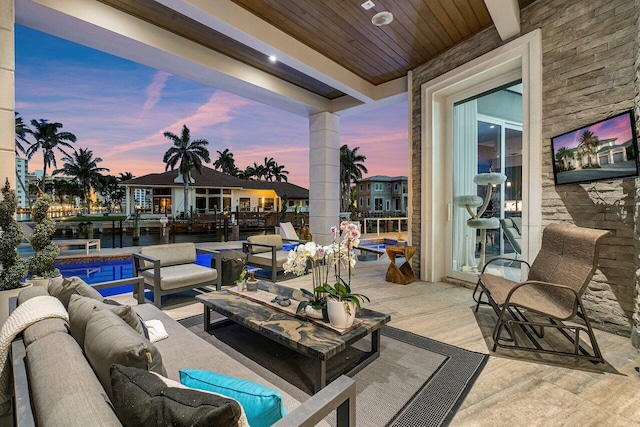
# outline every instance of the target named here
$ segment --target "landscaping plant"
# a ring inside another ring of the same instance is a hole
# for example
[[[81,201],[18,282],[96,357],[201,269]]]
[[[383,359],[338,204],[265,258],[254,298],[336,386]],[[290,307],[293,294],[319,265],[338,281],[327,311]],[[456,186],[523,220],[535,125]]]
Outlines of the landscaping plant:
[[[29,260],[29,272],[32,277],[51,278],[59,276],[60,272],[53,264],[59,253],[59,249],[57,245],[52,242],[51,238],[55,230],[55,223],[47,214],[49,208],[52,202],[52,198],[47,194],[41,193],[32,208],[31,217],[35,224],[33,233],[30,238],[30,243],[35,253]]]
[[[17,248],[24,236],[23,230],[15,219],[18,202],[15,191],[11,189],[7,178],[5,185],[2,190],[3,199],[0,203],[0,228],[2,232],[0,239],[0,262],[2,265],[2,271],[0,271],[0,290],[14,289],[21,286],[20,282],[23,280],[27,273],[28,268],[27,261],[18,254]]]

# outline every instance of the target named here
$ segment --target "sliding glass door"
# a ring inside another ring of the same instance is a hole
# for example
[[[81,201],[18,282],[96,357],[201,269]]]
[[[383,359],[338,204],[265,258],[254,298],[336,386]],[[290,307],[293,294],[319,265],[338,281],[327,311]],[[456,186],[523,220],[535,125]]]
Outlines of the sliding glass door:
[[[453,112],[453,145],[452,149],[453,165],[452,235],[451,272],[477,273],[483,249],[487,260],[497,256],[506,255],[517,256],[519,248],[515,247],[502,231],[506,219],[522,217],[522,153],[521,94],[517,91],[518,84],[474,98],[456,103]],[[481,218],[497,218],[501,224],[499,228],[486,230],[486,241],[482,242],[480,230],[468,226],[467,221],[472,214],[477,215],[481,212]],[[488,186],[474,184],[474,176],[485,173],[497,173],[506,175],[508,180],[504,184]],[[521,224],[516,218],[516,223]]]

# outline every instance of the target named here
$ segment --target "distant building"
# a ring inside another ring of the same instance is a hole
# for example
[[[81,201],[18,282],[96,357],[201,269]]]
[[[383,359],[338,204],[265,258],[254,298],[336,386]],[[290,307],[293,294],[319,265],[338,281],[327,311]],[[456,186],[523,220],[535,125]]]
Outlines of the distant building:
[[[26,208],[29,206],[28,193],[28,181],[27,177],[28,169],[28,160],[17,156],[15,157],[16,169],[16,193],[18,200],[18,208]]]
[[[360,180],[356,185],[356,189],[357,211],[363,213],[382,213],[395,212],[406,216],[408,200],[408,180],[406,176],[399,176],[393,177],[377,175]]]
[[[278,182],[244,180],[203,166],[202,173],[192,172],[188,195],[189,203],[196,213],[209,214],[224,211],[273,211],[282,209],[282,199],[286,194],[288,211],[308,212],[309,190],[290,183]],[[151,174],[135,178],[121,183],[126,192],[125,206],[127,216],[135,211],[136,206],[142,207],[145,212],[159,215],[163,214],[177,216],[185,209],[182,177],[175,170],[162,173]]]
[[[590,167],[594,165],[602,166],[624,162],[635,159],[634,147],[631,140],[621,144],[616,144],[617,138],[600,140],[598,145],[594,152],[590,152],[579,147],[572,149],[566,149],[558,153],[555,163],[556,170],[562,171],[567,170],[578,170]]]

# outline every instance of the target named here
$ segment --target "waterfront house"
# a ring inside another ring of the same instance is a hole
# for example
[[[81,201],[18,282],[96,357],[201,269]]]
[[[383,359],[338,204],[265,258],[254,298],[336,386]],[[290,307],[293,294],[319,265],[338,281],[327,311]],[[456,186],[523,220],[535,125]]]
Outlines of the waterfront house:
[[[282,211],[284,197],[288,211],[308,212],[309,190],[288,182],[279,182],[244,180],[204,166],[201,173],[192,170],[188,193],[189,201],[188,206],[193,207],[194,213],[207,214],[235,211],[256,212],[267,211]],[[125,187],[125,214],[129,215],[139,209],[144,213],[179,217],[185,209],[183,184],[181,175],[176,170],[160,173],[153,173],[122,182],[121,186]]]
[[[361,179],[355,186],[357,205],[357,211],[363,213],[395,213],[401,216],[406,216],[408,201],[408,181],[406,176],[399,176],[393,177],[378,175]]]

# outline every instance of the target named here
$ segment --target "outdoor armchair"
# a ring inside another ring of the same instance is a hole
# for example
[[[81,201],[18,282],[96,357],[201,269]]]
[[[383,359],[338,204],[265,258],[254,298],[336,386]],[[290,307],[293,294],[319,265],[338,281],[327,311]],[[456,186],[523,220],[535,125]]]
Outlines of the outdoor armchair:
[[[505,278],[485,273],[488,266],[503,257],[488,261],[479,277],[473,296],[477,303],[476,312],[482,302],[490,304],[498,316],[493,333],[493,352],[499,347],[545,353],[569,355],[588,358],[593,361],[604,362],[583,304],[582,297],[597,267],[598,255],[598,243],[609,231],[591,229],[562,224],[550,224],[544,229],[541,249],[530,268],[527,280],[520,283],[514,282]],[[544,348],[537,339],[544,337],[547,328],[558,331],[573,344],[573,351]],[[586,333],[590,339],[591,352],[580,343],[580,332]],[[566,325],[562,322],[577,318],[581,318],[585,325],[577,324]],[[516,326],[524,333],[526,339],[516,331]],[[509,260],[520,263],[529,264],[522,260]],[[532,341],[530,345],[525,341]],[[486,302],[482,300],[484,295]]]

